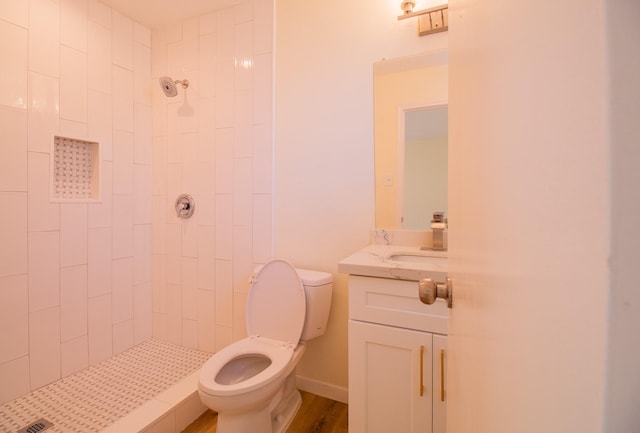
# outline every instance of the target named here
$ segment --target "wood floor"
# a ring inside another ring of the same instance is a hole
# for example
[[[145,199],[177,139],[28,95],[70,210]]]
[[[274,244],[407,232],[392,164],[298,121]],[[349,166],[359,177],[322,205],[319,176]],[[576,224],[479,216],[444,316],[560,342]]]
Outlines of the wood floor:
[[[342,403],[302,391],[302,404],[296,416],[292,422],[286,433],[347,433],[348,429],[348,406]],[[185,429],[181,433],[216,433],[217,415],[215,412],[208,410],[195,421]]]

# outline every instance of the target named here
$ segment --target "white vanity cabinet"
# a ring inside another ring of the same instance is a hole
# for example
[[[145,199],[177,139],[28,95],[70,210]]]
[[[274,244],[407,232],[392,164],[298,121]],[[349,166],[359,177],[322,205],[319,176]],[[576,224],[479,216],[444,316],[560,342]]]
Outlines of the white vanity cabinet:
[[[446,336],[449,311],[444,300],[438,300],[432,305],[424,305],[418,298],[418,282],[352,275],[349,278],[349,433],[445,433],[446,385],[443,381],[446,376]]]

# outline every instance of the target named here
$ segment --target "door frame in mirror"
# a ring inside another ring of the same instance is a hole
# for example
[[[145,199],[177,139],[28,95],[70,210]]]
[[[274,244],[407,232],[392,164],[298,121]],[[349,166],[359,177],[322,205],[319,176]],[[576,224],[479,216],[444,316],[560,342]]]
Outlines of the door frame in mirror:
[[[394,217],[394,225],[399,228],[416,229],[415,227],[404,227],[404,215],[405,211],[404,207],[405,191],[405,159],[406,139],[405,135],[406,125],[406,113],[409,112],[435,109],[442,108],[448,108],[448,100],[441,100],[439,101],[431,101],[417,104],[399,105],[397,109],[397,140],[396,144],[397,160],[397,166],[396,171],[397,175],[396,184],[396,211]],[[427,221],[425,221],[425,230],[427,227]],[[447,209],[442,209],[442,211],[447,211]]]

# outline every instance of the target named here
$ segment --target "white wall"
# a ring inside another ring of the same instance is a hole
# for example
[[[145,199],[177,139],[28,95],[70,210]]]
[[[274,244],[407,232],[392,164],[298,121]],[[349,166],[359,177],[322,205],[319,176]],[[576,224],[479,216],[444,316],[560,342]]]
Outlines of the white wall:
[[[249,277],[255,265],[270,259],[272,252],[272,58],[273,10],[269,0],[256,0],[233,7],[172,24],[153,32],[153,285],[153,337],[191,348],[213,352],[245,336],[245,308]],[[195,198],[195,214],[188,220],[176,218],[174,200],[182,193],[188,193]],[[187,90],[178,85],[178,97],[168,99],[161,90],[156,77],[166,75],[176,80],[188,79],[190,84]]]
[[[0,217],[0,398],[2,403],[118,353],[151,336],[151,97],[149,89],[151,40],[150,31],[95,0],[56,1],[52,0],[0,2],[0,53],[3,75],[0,85],[0,202],[4,204]],[[100,141],[102,148],[102,202],[89,204],[51,203],[48,196],[51,135],[55,132],[67,136]]]
[[[368,232],[374,225],[373,96],[373,63],[378,60],[446,47],[448,34],[443,33],[425,37],[417,37],[417,20],[396,21],[400,11],[397,1],[372,2],[367,0],[310,2],[276,0],[275,110],[275,250],[277,256],[287,258],[298,266],[334,273],[334,289],[331,315],[327,333],[317,340],[311,341],[298,370],[298,374],[334,386],[336,394],[344,397],[347,384],[347,319],[348,297],[346,276],[337,273],[337,262],[368,244]]]

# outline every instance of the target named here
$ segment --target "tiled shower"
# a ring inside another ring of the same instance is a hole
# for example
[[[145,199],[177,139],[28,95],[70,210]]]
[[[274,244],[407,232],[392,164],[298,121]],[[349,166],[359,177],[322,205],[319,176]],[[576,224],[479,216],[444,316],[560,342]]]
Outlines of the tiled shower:
[[[0,404],[107,359],[151,337],[209,353],[243,336],[247,278],[253,266],[270,258],[272,249],[272,2],[265,0],[250,0],[240,5],[151,30],[96,0],[24,0],[0,2],[0,55],[4,77],[0,83],[0,203],[5,204],[0,216],[0,384]],[[99,142],[100,154],[100,202],[50,201],[52,142],[54,135]],[[172,204],[180,193],[190,193],[196,200],[196,214],[188,220],[177,219]],[[155,78],[166,75],[191,82],[174,98],[165,97]]]

